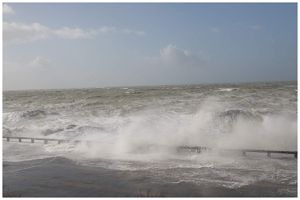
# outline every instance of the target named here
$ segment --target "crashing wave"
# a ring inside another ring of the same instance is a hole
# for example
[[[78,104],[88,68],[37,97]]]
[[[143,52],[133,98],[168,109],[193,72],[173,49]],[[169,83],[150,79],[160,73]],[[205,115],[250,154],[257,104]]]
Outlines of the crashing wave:
[[[41,133],[44,134],[42,135],[46,136],[59,132],[63,131],[65,129],[59,128],[57,129],[47,129]]]
[[[11,134],[12,131],[8,128],[7,127],[3,127],[3,136],[7,136]]]
[[[38,117],[45,116],[47,113],[45,111],[41,110],[31,110],[33,111],[28,111],[22,114],[22,117],[27,118]]]
[[[217,125],[220,130],[222,130],[222,133],[230,133],[235,125],[241,120],[247,123],[259,123],[263,121],[263,119],[260,115],[256,114],[251,113],[253,112],[241,110],[236,109],[234,110],[228,110],[217,114]]]
[[[225,120],[226,121],[236,122],[237,120],[241,119],[249,121],[253,121],[260,122],[263,120],[261,116],[253,113],[249,111],[240,110],[236,109],[237,110],[228,110],[219,114],[219,117]]]
[[[53,112],[49,113],[45,112],[47,111],[41,110],[37,109],[39,110],[32,110],[24,112],[21,116],[21,117],[26,118],[35,118],[44,117],[48,115],[57,115],[57,113]]]
[[[218,90],[222,92],[228,92],[238,90],[238,88],[219,88]]]

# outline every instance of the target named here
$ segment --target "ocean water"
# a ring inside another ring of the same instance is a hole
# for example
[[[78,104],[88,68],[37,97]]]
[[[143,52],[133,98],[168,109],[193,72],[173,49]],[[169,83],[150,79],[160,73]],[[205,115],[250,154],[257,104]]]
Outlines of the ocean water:
[[[43,143],[23,143],[3,141],[3,159],[5,163],[34,163],[28,168],[33,169],[41,164],[48,165],[52,158],[63,158],[71,161],[82,167],[89,167],[134,173],[144,173],[149,175],[154,183],[174,184],[179,183],[191,183],[196,186],[211,185],[234,190],[256,184],[261,184],[262,189],[266,184],[276,185],[275,196],[297,196],[297,160],[291,155],[272,155],[270,159],[264,154],[249,153],[245,156],[238,153],[223,152],[222,149],[260,149],[297,151],[297,82],[277,82],[270,83],[226,84],[170,86],[113,88],[52,90],[14,91],[3,91],[3,136],[23,136],[87,141],[90,142],[56,144],[55,142]],[[184,145],[209,147],[213,150],[199,154],[190,152],[178,152],[175,147]],[[16,169],[4,168],[4,173],[8,173],[27,170],[28,166],[22,165]],[[4,175],[4,186],[7,179]]]

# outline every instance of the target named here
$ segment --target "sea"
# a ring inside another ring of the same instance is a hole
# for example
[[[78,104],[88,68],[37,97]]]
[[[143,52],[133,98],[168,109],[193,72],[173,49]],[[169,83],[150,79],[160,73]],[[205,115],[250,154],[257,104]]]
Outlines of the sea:
[[[24,137],[64,139],[69,141],[59,144],[55,141],[50,141],[46,144],[37,140],[33,143],[28,140],[19,141],[12,139],[8,142],[3,138],[3,196],[31,197],[37,196],[76,197],[92,196],[101,197],[229,197],[233,196],[250,197],[270,196],[281,197],[297,197],[297,159],[292,155],[274,153],[269,157],[264,153],[247,153],[243,155],[239,150],[243,149],[297,151],[297,82],[260,82],[254,83],[151,86],[45,90],[3,91],[3,136],[20,136]],[[196,152],[189,149],[179,150],[179,146],[192,147],[197,146],[206,147],[204,151]]]

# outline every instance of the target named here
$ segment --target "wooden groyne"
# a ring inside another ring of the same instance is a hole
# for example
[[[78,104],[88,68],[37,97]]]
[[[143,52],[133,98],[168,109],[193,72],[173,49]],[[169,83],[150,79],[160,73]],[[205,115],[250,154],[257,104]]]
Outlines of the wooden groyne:
[[[268,157],[271,157],[271,154],[290,154],[294,155],[295,158],[297,158],[297,151],[290,151],[272,150],[267,150],[249,149],[218,149],[219,151],[224,152],[235,152],[242,153],[242,155],[246,156],[246,153],[266,153]],[[200,152],[206,151],[210,151],[214,149],[206,147],[200,146],[180,146],[176,148],[180,151],[183,150],[187,150],[191,152],[202,153]]]
[[[3,136],[3,139],[8,142],[12,141],[17,142],[27,142],[34,143],[37,141],[41,141],[45,144],[48,144],[49,141],[55,142],[58,144],[71,142],[72,143],[77,143],[84,142],[88,144],[92,141],[76,140],[59,139],[49,138],[41,138],[29,137],[9,136]],[[291,151],[271,150],[267,150],[247,149],[216,149],[222,152],[235,152],[242,153],[242,155],[246,156],[246,153],[266,153],[268,157],[271,157],[271,154],[290,154],[294,155],[294,158],[297,158],[297,151]],[[202,146],[179,146],[175,148],[178,150],[176,151],[186,151],[198,153],[215,150],[213,149],[208,147]]]
[[[179,146],[178,148],[177,146],[177,151],[187,151],[199,153],[207,151],[211,151],[212,149],[208,147],[200,146]]]
[[[65,143],[67,142],[71,142],[78,143],[82,141],[76,140],[71,140],[61,139],[45,138],[26,137],[12,136],[3,136],[3,139],[6,139],[7,142],[13,141],[22,142],[28,142],[35,143],[37,141],[43,141],[44,144],[48,144],[49,141],[53,141],[58,143],[57,144]]]
[[[297,151],[288,151],[272,150],[263,150],[247,149],[242,149],[238,151],[242,151],[243,155],[246,155],[247,152],[262,153],[267,153],[267,156],[270,157],[271,157],[272,152],[274,155],[274,153],[277,154],[293,154],[296,159],[297,157]]]

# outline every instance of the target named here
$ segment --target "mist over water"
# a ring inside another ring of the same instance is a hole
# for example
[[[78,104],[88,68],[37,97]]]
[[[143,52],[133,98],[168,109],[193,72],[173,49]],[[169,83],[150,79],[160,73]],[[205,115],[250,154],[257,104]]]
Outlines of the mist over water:
[[[167,169],[178,169],[185,170],[175,174],[172,181],[190,181],[199,182],[208,181],[228,187],[236,187],[260,180],[270,180],[287,184],[296,184],[296,159],[279,155],[273,159],[266,159],[266,155],[252,155],[245,157],[238,155],[225,155],[217,151],[207,152],[202,154],[180,153],[176,151],[176,146],[204,146],[216,149],[238,149],[242,148],[297,151],[297,84],[290,83],[272,83],[209,85],[142,87],[60,90],[18,91],[10,91],[4,92],[3,124],[3,134],[13,136],[26,136],[90,141],[89,145],[84,142],[78,144],[68,143],[59,145],[49,142],[49,144],[4,143],[4,161],[18,161],[59,156],[74,160],[81,164],[99,166],[107,168],[126,170],[156,170],[157,177],[163,176],[163,172],[159,175],[160,170]],[[248,170],[248,176],[239,176],[240,170]],[[276,170],[277,178],[273,177]],[[203,169],[199,175],[199,169]],[[186,169],[197,169],[193,171]]]

